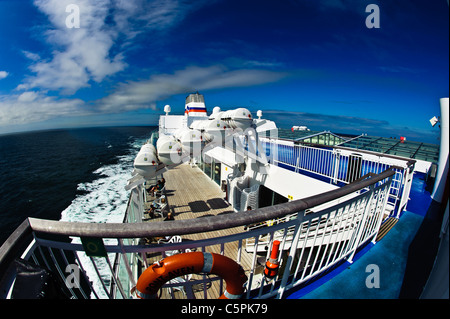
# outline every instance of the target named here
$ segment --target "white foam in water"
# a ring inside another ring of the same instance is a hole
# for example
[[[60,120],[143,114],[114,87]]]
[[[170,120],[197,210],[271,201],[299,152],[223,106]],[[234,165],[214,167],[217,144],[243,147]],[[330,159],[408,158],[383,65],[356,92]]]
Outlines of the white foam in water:
[[[130,192],[125,190],[127,180],[131,178],[131,173],[133,169],[133,163],[134,159],[145,140],[136,140],[130,144],[131,154],[127,155],[117,156],[118,160],[117,164],[106,165],[93,172],[98,175],[98,179],[91,182],[81,183],[78,186],[78,190],[86,192],[85,194],[77,196],[67,208],[61,213],[61,221],[99,223],[121,223],[123,220]],[[83,253],[78,253],[82,265],[100,298],[106,298],[107,296],[91,262],[87,256]],[[101,274],[108,274],[102,277],[105,282],[110,282],[110,272],[109,267],[104,259],[94,257],[97,262],[97,266]],[[118,243],[113,239],[104,240],[105,245]],[[114,262],[114,254],[109,254],[110,263]],[[79,243],[78,239],[73,241]]]

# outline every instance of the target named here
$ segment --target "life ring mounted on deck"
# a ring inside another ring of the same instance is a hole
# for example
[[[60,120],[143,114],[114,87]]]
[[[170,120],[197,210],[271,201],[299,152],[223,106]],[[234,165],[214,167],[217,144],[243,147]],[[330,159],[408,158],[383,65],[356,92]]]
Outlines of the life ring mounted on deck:
[[[247,278],[242,267],[233,260],[225,256],[219,254],[203,252],[188,252],[167,257],[161,261],[150,266],[141,274],[136,285],[136,294],[139,299],[156,299],[158,291],[164,283],[174,278],[189,274],[200,273],[208,273],[217,275],[224,279],[226,283],[226,289],[219,299],[236,299],[240,298],[244,291],[244,285],[247,280]]]

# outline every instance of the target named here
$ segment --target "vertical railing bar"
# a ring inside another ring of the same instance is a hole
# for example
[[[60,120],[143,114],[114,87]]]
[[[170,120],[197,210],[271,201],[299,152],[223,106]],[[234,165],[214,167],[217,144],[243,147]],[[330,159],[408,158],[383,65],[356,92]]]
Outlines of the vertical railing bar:
[[[359,214],[360,216],[361,207],[366,199],[367,195],[365,196],[360,198],[355,204],[355,210],[352,217],[352,224],[354,225],[351,234],[349,239],[348,237],[348,244],[346,249],[344,255],[347,255],[353,248],[360,224],[358,220]]]
[[[382,216],[381,208],[379,209],[380,205],[380,201],[384,198],[383,196],[381,187],[377,187],[375,190],[376,194],[376,197],[374,202],[374,206],[371,218],[370,219],[368,227],[368,230],[364,239],[364,241],[373,236],[375,228],[380,212]]]
[[[252,285],[253,275],[256,263],[257,249],[258,244],[260,235],[256,236],[255,235],[255,240],[253,254],[252,261],[252,265],[249,276],[248,281],[247,287],[248,287],[247,291],[247,295],[246,298],[249,299],[250,295],[251,287]]]
[[[330,173],[330,160],[329,155],[330,151],[328,150],[322,150],[322,159],[323,157],[322,166],[322,175],[326,176],[331,178],[332,175]]]
[[[314,269],[320,254],[325,239],[328,226],[328,221],[330,220],[331,212],[331,211],[326,214],[328,216],[325,221],[322,234],[322,240],[321,240],[319,245],[317,245],[318,249],[316,255],[314,259],[313,266],[311,269],[312,273],[315,273]],[[316,246],[315,244],[314,246]]]
[[[39,265],[39,263],[37,257],[36,258],[34,251],[31,255],[31,259],[32,258],[34,263],[37,265]]]
[[[64,283],[66,282],[64,274],[61,269],[58,262],[57,261],[55,256],[54,255],[51,247],[47,247],[47,249],[50,255],[50,259],[51,258],[60,277]],[[72,288],[68,287],[67,287],[69,290],[72,296],[74,297],[76,296],[73,291]],[[50,268],[49,269],[50,271]]]
[[[333,255],[333,251],[336,245],[336,243],[340,243],[338,240],[339,236],[341,232],[343,233],[345,229],[342,229],[342,223],[345,206],[336,210],[335,220],[337,221],[339,215],[339,221],[333,225],[333,229],[337,223],[336,235],[335,239],[332,244],[325,264],[326,265],[330,264],[330,259],[332,263],[335,260],[330,257]],[[328,251],[329,244],[327,245],[327,249]],[[331,238],[330,236],[330,242],[331,240],[332,236]],[[318,266],[321,267],[321,266],[322,265]]]
[[[135,253],[140,256],[140,258],[144,264],[146,270],[147,267],[148,269],[149,264],[148,266],[147,256],[147,252],[145,251],[140,253]],[[138,256],[135,257],[138,258]]]
[[[352,232],[351,224],[350,220],[352,220],[351,216],[355,216],[352,213],[352,206],[355,207],[354,202],[351,203],[344,206],[343,208],[343,212],[342,217],[343,219],[346,212],[345,224],[343,228],[341,239],[338,243],[336,250],[334,254],[333,261],[342,257],[342,253],[344,251],[345,253],[345,242],[346,242],[350,232],[351,234]],[[338,254],[339,250],[341,253]],[[348,228],[348,231],[345,230]],[[347,237],[346,235],[347,232]]]
[[[92,264],[93,264],[94,269],[98,277],[105,292],[109,299],[111,299],[111,296],[102,278],[95,261],[94,260],[92,256],[89,256],[89,260],[90,259]]]
[[[242,241],[243,243],[242,237],[240,240],[239,238],[238,245],[237,256],[237,260],[238,264],[241,264],[242,252]]]
[[[329,239],[325,245],[324,254],[324,255],[321,259],[321,261],[318,267],[318,270],[321,269],[322,265],[323,262],[326,256],[325,256],[328,250],[329,245],[333,238],[333,233],[336,223],[337,219],[338,209],[337,210],[336,208],[334,217],[332,219],[333,221],[331,226],[330,235]],[[336,232],[336,237],[338,233],[338,229]],[[330,258],[327,258],[327,262],[328,260]],[[327,265],[327,263],[324,264]]]
[[[120,247],[122,253],[121,255],[125,264],[125,267],[129,278],[131,283],[132,287],[136,286],[136,283],[133,277],[133,273],[131,267],[130,269],[130,264],[123,245],[123,240],[120,238],[118,238],[119,247]]]
[[[312,171],[312,160],[315,155],[315,150],[309,147],[307,147],[308,153],[308,171]]]
[[[67,268],[67,265],[69,265],[69,262],[63,249],[59,249],[62,256],[65,262]],[[82,286],[81,285],[81,281],[79,284],[79,289],[81,293],[85,299],[88,299],[88,297],[85,292]],[[78,268],[78,265],[77,266]]]
[[[108,254],[105,255],[107,256],[104,256],[106,262],[109,268],[111,273],[112,279],[118,288],[123,298],[123,299],[127,299],[127,297],[124,291],[121,282],[119,277],[118,279],[118,272],[117,274],[114,270],[114,267],[112,267],[110,259]],[[120,262],[120,257],[118,258],[119,262]],[[113,295],[112,295],[113,297],[115,296]],[[119,248],[120,250],[120,245]],[[119,254],[121,253],[116,253]],[[111,289],[112,285],[110,288]]]
[[[60,254],[62,257],[66,266],[66,270],[69,263],[69,262],[67,258],[63,249],[59,249]],[[87,299],[87,295],[85,294],[84,290],[81,285],[81,282],[78,283],[80,292],[83,296],[86,300]],[[74,298],[76,298],[76,294],[72,293]]]
[[[280,243],[279,250],[279,255],[277,258],[280,268],[282,265],[282,256],[284,249],[285,244],[287,240],[287,236],[289,235],[289,226],[284,228],[283,229],[283,237]],[[271,287],[269,293],[267,294],[271,295],[275,287],[276,282],[279,277],[279,271],[275,278],[272,279]],[[262,294],[262,287],[264,286],[264,282],[268,283],[268,282],[264,280],[266,279],[264,275],[263,277],[261,283],[260,291],[258,296],[259,298]],[[269,255],[267,255],[267,258],[269,258]]]
[[[319,233],[319,229],[321,217],[320,215],[317,220],[316,230],[314,232],[314,238],[312,242],[311,248],[309,253],[308,256],[307,260],[305,264],[305,271],[303,272],[302,281],[304,278],[304,276],[306,272],[306,268],[307,270],[308,268],[309,261],[314,250],[314,248],[318,233]],[[312,270],[311,268],[310,272],[310,274]],[[312,220],[311,221],[312,223]],[[310,226],[311,228],[311,225]]]
[[[303,170],[304,169],[306,160],[305,157],[306,154],[303,147],[301,146],[299,146],[299,153],[301,157],[301,162],[300,166]]]
[[[272,245],[274,238],[275,232],[271,232],[270,235],[269,242],[268,240],[268,245],[269,249],[267,251],[265,260],[268,260],[270,253]],[[258,294],[258,298],[260,298],[262,294],[263,288],[267,282],[264,273],[262,274],[261,280]],[[265,265],[262,266],[265,267]]]
[[[80,268],[84,275],[85,276],[87,277],[87,273],[83,266],[79,257],[77,251],[74,251],[74,254],[78,264]],[[99,297],[93,286],[92,281],[88,280],[87,281],[89,286],[97,299],[99,299]]]
[[[334,261],[341,258],[342,254],[342,251],[345,251],[346,243],[347,237],[348,239],[348,234],[352,231],[351,228],[351,224],[349,225],[350,216],[352,216],[352,209],[353,203],[349,204],[351,205],[347,204],[343,209],[342,217],[344,220],[344,224],[342,228],[342,231],[340,239],[338,242],[334,252],[334,255],[332,259]]]
[[[273,242],[275,239],[275,232],[272,232],[270,237],[269,244],[269,248],[266,255],[266,259],[264,260],[268,260],[270,257],[271,251],[271,247],[273,247]],[[284,241],[287,235],[287,227],[286,227],[284,228],[283,229],[283,237],[282,241]],[[272,279],[272,282],[270,292],[272,291],[276,281],[276,277]],[[263,279],[264,281],[265,277],[264,274],[261,281],[260,293],[258,294],[261,295],[262,293]],[[279,263],[282,254],[282,250],[280,249],[279,254],[280,255],[276,257]],[[282,248],[281,243],[280,244],[280,248]]]
[[[303,149],[305,153],[305,162],[304,169],[307,171],[309,171],[310,153],[310,151],[308,147],[304,146],[303,145]]]
[[[40,253],[46,268],[49,269],[50,269],[49,265],[45,256],[42,249],[42,245],[41,247],[39,244],[38,249]]]
[[[207,299],[208,299],[207,297],[206,276],[207,278],[206,274],[203,274],[203,293],[205,301]],[[206,252],[206,246],[202,246],[202,251],[203,253]]]
[[[318,174],[320,174],[321,158],[321,153],[319,149],[315,149],[315,154],[314,161],[311,161],[315,163],[313,171]]]
[[[223,278],[220,278],[219,283],[219,294],[221,295],[223,292]],[[222,242],[220,246],[220,253],[221,255],[225,255],[225,249],[224,242]]]
[[[281,280],[280,286],[277,297],[279,299],[281,299],[287,284],[287,281],[289,277],[292,263],[294,258],[296,249],[296,245],[291,244],[289,256],[288,257],[285,265],[284,270],[283,276]],[[296,224],[293,236],[292,244],[298,242],[299,237],[301,232],[300,229],[301,221],[303,220],[299,215],[298,221]],[[303,214],[304,216],[304,212],[303,210]]]
[[[376,231],[373,238],[372,243],[374,243],[376,242],[376,238],[378,234],[381,224],[388,199],[391,180],[384,184],[384,197],[382,206],[380,209],[380,215],[381,215],[378,219],[376,227]]]
[[[314,155],[312,159],[311,160],[311,170],[312,172],[316,172],[317,170],[317,164],[319,164],[319,157],[320,153],[318,149],[314,148]]]
[[[358,232],[355,242],[355,246],[352,253],[351,254],[348,259],[349,262],[352,262],[354,256],[356,251],[356,249],[359,245],[362,233],[364,230],[364,225],[366,221],[367,215],[369,213],[370,209],[370,205],[373,197],[374,191],[374,186],[372,185],[371,184],[369,194],[364,211],[359,228],[357,234]]]
[[[295,279],[297,276],[300,269],[301,263],[305,250],[308,240],[309,233],[311,224],[311,220],[307,221],[306,231],[304,234],[304,238],[302,248],[301,248],[297,266],[296,267],[295,273],[293,278]],[[299,230],[302,234],[303,230],[303,226],[301,226]],[[300,241],[301,234],[300,233],[299,240]],[[304,223],[300,224],[303,225]],[[304,268],[303,273],[305,270]]]
[[[323,161],[324,160],[323,155],[324,155],[322,151],[319,149],[317,149],[317,165],[318,163],[316,170],[318,174],[322,175]]]
[[[375,189],[376,194],[376,198],[374,198],[372,213],[370,216],[370,221],[369,219],[366,235],[364,238],[364,241],[373,235],[374,227],[375,223],[378,219],[379,213],[378,215],[379,209],[379,205],[380,201],[383,196],[380,188]]]

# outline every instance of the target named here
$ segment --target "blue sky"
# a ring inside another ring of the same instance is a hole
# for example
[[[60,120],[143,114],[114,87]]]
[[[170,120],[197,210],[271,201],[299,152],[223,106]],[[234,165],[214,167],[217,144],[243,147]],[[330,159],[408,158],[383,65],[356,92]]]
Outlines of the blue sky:
[[[174,113],[183,113],[185,95],[198,90],[203,93],[209,110],[218,105],[223,109],[246,107],[252,111],[263,110],[263,116],[276,120],[279,126],[306,125],[314,130],[330,130],[336,132],[398,137],[405,136],[409,140],[438,143],[439,128],[429,125],[429,119],[439,115],[439,98],[449,96],[449,8],[446,0],[337,0],[223,1],[69,0],[0,0],[0,133],[29,130],[104,125],[143,125],[156,124],[165,104],[170,104]],[[380,11],[380,28],[367,28],[366,19],[369,15],[365,8],[370,4],[377,4]],[[80,28],[67,28],[66,20],[70,13],[65,11],[69,4],[76,4],[80,10]]]

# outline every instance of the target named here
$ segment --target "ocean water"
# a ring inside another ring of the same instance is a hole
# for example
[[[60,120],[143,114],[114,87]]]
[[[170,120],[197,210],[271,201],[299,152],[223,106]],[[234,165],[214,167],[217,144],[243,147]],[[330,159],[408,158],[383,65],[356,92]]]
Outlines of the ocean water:
[[[0,136],[0,246],[20,223],[28,217],[32,217],[56,220],[88,222],[122,222],[129,194],[124,188],[133,171],[133,161],[141,146],[157,127],[109,127],[107,128],[90,128],[57,130],[23,133]]]

